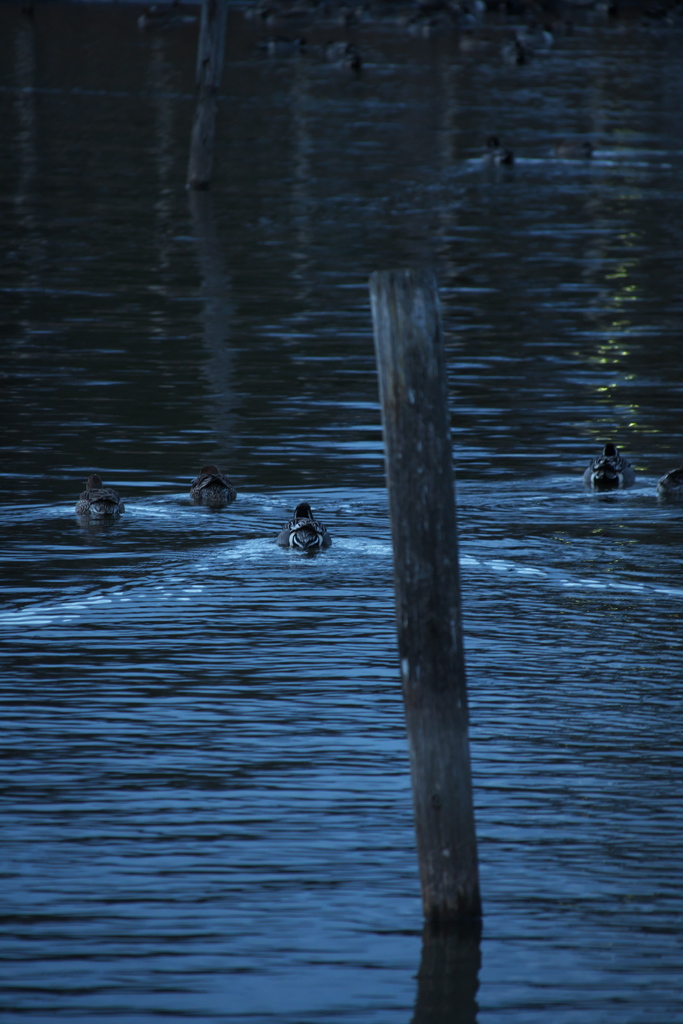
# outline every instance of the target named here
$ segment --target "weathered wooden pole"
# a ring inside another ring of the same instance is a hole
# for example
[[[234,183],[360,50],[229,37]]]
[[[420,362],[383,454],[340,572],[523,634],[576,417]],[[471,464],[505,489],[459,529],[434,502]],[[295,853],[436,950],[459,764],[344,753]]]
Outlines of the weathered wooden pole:
[[[227,0],[202,0],[196,74],[198,89],[198,102],[192,129],[187,185],[194,189],[205,189],[209,187],[212,173],[215,135],[215,126],[217,102],[216,97],[222,74],[224,56],[227,15]]]
[[[369,279],[383,421],[387,481],[393,544],[398,643],[410,754],[417,843],[425,919],[436,925],[478,923],[481,912],[469,752],[467,697],[463,650],[454,486],[445,358],[443,352],[436,281],[432,272],[406,270],[377,272]]]

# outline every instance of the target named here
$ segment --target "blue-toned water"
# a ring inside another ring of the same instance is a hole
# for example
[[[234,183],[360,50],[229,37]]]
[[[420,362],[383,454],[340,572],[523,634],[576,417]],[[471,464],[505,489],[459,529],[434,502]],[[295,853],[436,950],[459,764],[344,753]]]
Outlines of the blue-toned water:
[[[0,683],[3,730],[3,1021],[149,1022],[156,1019],[296,1024],[446,1024],[655,1024],[683,1021],[681,855],[683,506],[657,500],[656,480],[683,459],[680,274],[683,245],[680,25],[580,15],[521,68],[499,57],[513,20],[491,13],[467,32],[434,28],[430,37],[369,14],[349,31],[364,60],[360,75],[323,60],[321,45],[345,33],[334,18],[315,22],[304,54],[272,59],[258,45],[273,29],[231,10],[214,184],[210,194],[189,196],[183,187],[192,114],[196,21],[140,33],[137,6],[53,3],[23,21],[18,4],[0,5],[2,400]],[[423,934],[407,753],[395,641],[391,547],[367,278],[377,268],[434,265],[440,286],[453,422],[474,790],[484,914],[482,939],[447,943]],[[635,487],[600,497],[582,490],[582,469],[610,438],[636,465]],[[299,501],[308,500],[332,533],[332,547],[311,558],[278,547],[274,538]],[[114,523],[85,523],[72,509],[91,471],[122,494],[127,511]],[[238,501],[220,512],[190,504],[189,481],[213,460],[236,482]],[[481,149],[494,131],[516,152],[513,169],[483,167]],[[592,160],[558,159],[552,147],[560,136],[592,141]]]

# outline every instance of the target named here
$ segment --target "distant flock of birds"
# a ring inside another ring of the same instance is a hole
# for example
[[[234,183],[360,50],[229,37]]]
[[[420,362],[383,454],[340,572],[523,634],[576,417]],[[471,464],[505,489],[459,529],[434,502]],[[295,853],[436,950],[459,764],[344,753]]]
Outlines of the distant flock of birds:
[[[632,486],[637,476],[630,462],[620,454],[615,444],[609,441],[604,447],[603,452],[591,461],[583,474],[583,484],[595,492],[608,492]],[[284,525],[276,538],[279,546],[310,552],[329,547],[332,542],[328,529],[316,518],[308,502],[301,502],[296,506],[293,518]],[[225,507],[237,498],[236,486],[214,465],[206,465],[192,482],[189,494],[194,503],[216,508]],[[104,486],[99,474],[91,474],[75,506],[76,514],[97,517],[114,517],[124,512],[125,507],[116,490]],[[680,467],[667,473],[658,480],[657,493],[661,499],[683,500],[683,462]]]

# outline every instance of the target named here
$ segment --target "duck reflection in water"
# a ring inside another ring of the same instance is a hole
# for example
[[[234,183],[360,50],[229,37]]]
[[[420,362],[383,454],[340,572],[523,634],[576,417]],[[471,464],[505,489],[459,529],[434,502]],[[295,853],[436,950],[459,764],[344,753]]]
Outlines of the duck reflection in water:
[[[92,473],[87,479],[87,488],[81,494],[75,506],[76,513],[80,515],[88,515],[98,517],[114,517],[125,511],[125,507],[118,494],[114,489],[103,486],[100,476]]]
[[[216,508],[225,506],[236,499],[237,493],[233,484],[214,464],[203,466],[199,474],[191,483],[190,496],[193,502]]]
[[[657,485],[657,493],[660,498],[670,500],[683,501],[683,462],[680,467],[670,471],[660,478]]]
[[[608,442],[603,449],[603,453],[592,460],[584,472],[583,477],[584,485],[596,491],[609,491],[634,485],[636,475],[634,469],[626,458],[620,455],[617,448],[612,442]]]
[[[294,514],[294,518],[284,525],[277,538],[278,545],[288,547],[307,552],[312,552],[331,546],[331,538],[325,526],[315,518],[309,503],[304,502],[297,505]]]

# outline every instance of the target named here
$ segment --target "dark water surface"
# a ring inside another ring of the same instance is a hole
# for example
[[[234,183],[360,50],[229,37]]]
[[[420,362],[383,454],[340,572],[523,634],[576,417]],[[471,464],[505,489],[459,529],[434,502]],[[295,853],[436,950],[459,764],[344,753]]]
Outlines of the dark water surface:
[[[137,6],[51,4],[23,22],[18,4],[0,4],[2,403],[2,591],[0,667],[3,731],[3,1020],[317,1022],[446,1024],[661,1024],[683,1020],[682,747],[683,507],[657,502],[656,479],[683,459],[682,315],[683,188],[681,24],[580,20],[521,68],[503,63],[499,48],[512,22],[492,19],[470,34],[415,38],[393,24],[354,29],[365,64],[357,77],[327,63],[316,46],[342,31],[324,24],[300,58],[270,60],[257,45],[265,30],[231,12],[214,189],[192,198],[183,190],[194,95],[195,23],[141,34]],[[393,616],[392,563],[367,283],[373,269],[434,265],[440,284],[451,381],[476,810],[485,916],[482,944],[424,945]],[[639,470],[635,488],[603,499],[583,492],[580,473],[609,438],[620,444]],[[278,528],[306,498],[333,534],[331,549],[304,559],[275,546]],[[93,470],[121,492],[128,509],[117,523],[88,525],[73,514],[75,499]],[[189,504],[189,480],[214,460],[236,481],[238,502],[219,513]],[[482,168],[481,145],[495,131],[517,155],[513,170]],[[593,142],[592,161],[557,159],[551,148],[560,136]]]

